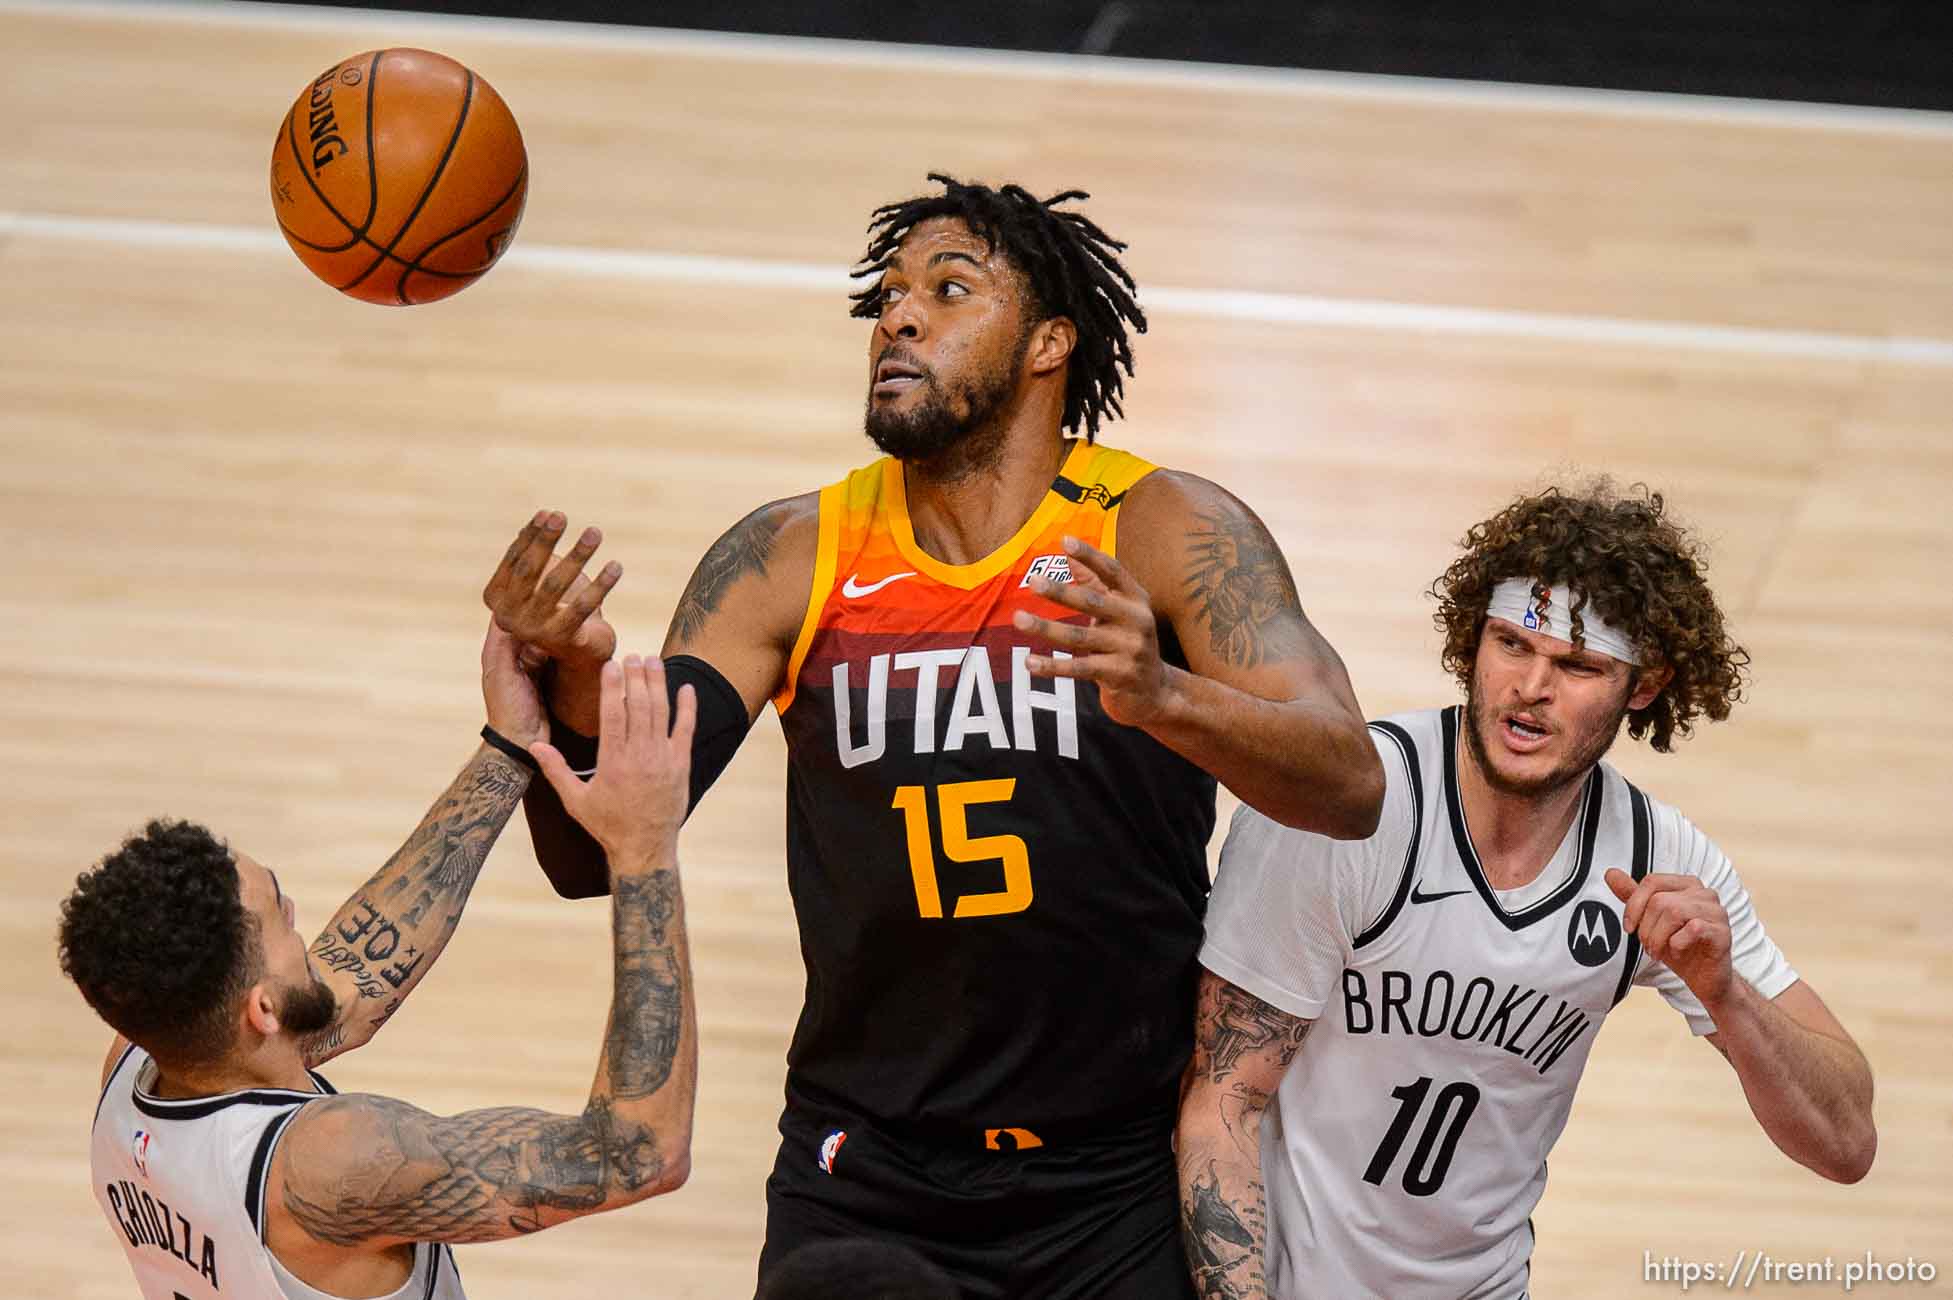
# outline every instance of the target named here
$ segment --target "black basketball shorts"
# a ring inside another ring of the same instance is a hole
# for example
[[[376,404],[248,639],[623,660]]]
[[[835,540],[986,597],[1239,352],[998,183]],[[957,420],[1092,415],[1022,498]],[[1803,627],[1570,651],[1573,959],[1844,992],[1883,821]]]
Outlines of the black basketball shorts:
[[[1156,1116],[1078,1141],[1053,1140],[1022,1150],[1010,1134],[971,1133],[965,1142],[897,1135],[861,1119],[791,1108],[781,1119],[782,1144],[767,1186],[768,1229],[760,1263],[760,1278],[795,1248],[808,1242],[846,1237],[874,1237],[910,1246],[948,1272],[969,1300],[1192,1300],[1194,1294],[1179,1239],[1177,1175],[1171,1145],[1171,1115]]]

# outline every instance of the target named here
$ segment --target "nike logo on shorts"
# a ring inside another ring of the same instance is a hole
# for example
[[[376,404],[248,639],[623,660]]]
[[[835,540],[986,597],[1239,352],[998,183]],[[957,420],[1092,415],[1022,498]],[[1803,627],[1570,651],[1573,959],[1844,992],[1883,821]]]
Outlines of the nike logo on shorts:
[[[851,574],[844,582],[841,593],[848,598],[860,598],[871,594],[894,582],[915,575],[913,571],[894,574],[863,586],[857,582],[857,575]]]

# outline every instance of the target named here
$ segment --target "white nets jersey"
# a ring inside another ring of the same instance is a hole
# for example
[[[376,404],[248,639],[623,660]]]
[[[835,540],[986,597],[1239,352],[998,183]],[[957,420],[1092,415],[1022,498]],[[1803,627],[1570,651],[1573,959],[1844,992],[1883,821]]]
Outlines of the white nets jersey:
[[[1546,1184],[1546,1156],[1562,1130],[1600,1022],[1636,982],[1656,987],[1703,1034],[1715,1026],[1681,980],[1622,933],[1623,906],[1603,881],[1606,868],[1696,874],[1718,892],[1731,920],[1735,970],[1772,998],[1797,978],[1764,932],[1726,856],[1673,809],[1649,799],[1603,762],[1589,777],[1567,838],[1535,882],[1511,891],[1491,888],[1471,843],[1456,785],[1461,709],[1403,715],[1371,726],[1388,775],[1382,824],[1369,841],[1339,842],[1283,827],[1243,807],[1229,831],[1209,911],[1202,965],[1274,1006],[1314,1022],[1263,1123],[1262,1164],[1268,1215],[1267,1273],[1272,1295],[1513,1300],[1525,1296],[1532,1243],[1530,1215]]]
[[[321,1075],[311,1075],[318,1092],[254,1089],[195,1099],[167,1100],[152,1096],[156,1068],[148,1055],[132,1045],[114,1067],[97,1108],[91,1141],[91,1173],[97,1199],[122,1244],[145,1300],[337,1300],[296,1280],[278,1264],[263,1242],[265,1186],[275,1144],[302,1106],[334,1091]],[[466,1300],[450,1250],[444,1245],[417,1245],[414,1266],[406,1284],[386,1300]]]

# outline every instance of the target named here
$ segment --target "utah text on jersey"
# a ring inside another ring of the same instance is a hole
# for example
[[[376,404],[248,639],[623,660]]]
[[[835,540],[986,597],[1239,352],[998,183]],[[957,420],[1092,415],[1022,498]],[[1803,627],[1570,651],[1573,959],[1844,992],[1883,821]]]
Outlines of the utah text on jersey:
[[[897,674],[896,686],[913,691],[912,753],[957,752],[968,743],[980,742],[996,750],[1038,751],[1037,713],[1049,712],[1055,723],[1044,730],[1046,751],[1071,760],[1079,757],[1076,693],[1074,679],[1056,677],[1043,686],[1035,685],[1026,665],[1033,648],[1025,644],[999,647],[1009,654],[1010,675],[1002,684],[997,680],[987,645],[873,654],[862,670],[847,660],[832,666],[835,736],[838,760],[847,768],[880,760],[887,751],[890,674]],[[858,742],[850,702],[853,683],[865,676],[866,712]],[[945,670],[956,671],[954,694],[939,731],[937,715],[939,683]],[[1065,651],[1046,650],[1056,658],[1070,658]],[[1003,686],[1009,704],[1000,702],[999,685]]]

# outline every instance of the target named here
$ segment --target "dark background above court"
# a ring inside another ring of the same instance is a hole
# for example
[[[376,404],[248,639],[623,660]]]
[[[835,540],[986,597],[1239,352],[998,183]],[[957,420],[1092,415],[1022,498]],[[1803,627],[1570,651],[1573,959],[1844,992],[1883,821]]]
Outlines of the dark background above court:
[[[1019,0],[1002,3],[891,3],[887,0],[635,0],[362,0],[367,7],[1035,51],[1108,54],[1125,57],[1953,110],[1953,0],[1537,0],[1491,5],[1452,0]]]

